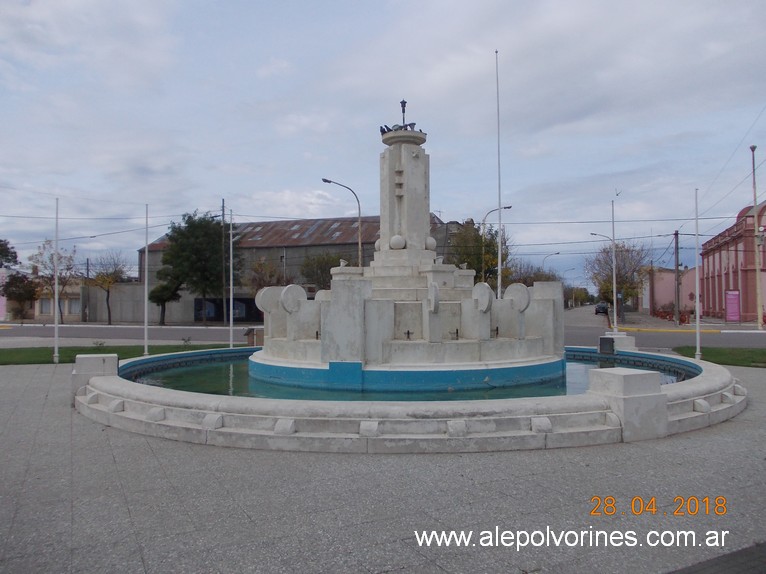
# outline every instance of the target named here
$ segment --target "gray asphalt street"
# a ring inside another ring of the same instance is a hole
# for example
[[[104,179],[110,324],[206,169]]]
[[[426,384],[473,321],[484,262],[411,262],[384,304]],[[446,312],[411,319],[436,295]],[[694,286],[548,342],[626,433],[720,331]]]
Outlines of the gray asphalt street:
[[[681,345],[695,345],[695,335],[692,326],[677,327],[671,322],[636,313],[628,313],[626,319],[626,324],[617,326],[629,330],[629,334],[636,337],[637,346],[644,349],[665,350]],[[60,345],[90,345],[95,341],[106,341],[139,344],[143,341],[144,329],[142,325],[59,325]],[[702,325],[701,346],[722,347],[753,347],[758,348],[766,346],[766,332],[756,332],[753,325],[726,324],[706,318]],[[608,328],[607,321],[604,315],[595,315],[593,305],[565,311],[565,344],[576,346],[594,346]],[[179,343],[187,339],[193,344],[209,342],[229,343],[229,327],[220,325],[202,326],[178,326],[161,327],[149,326],[149,343]],[[5,323],[0,325],[0,347],[53,346],[54,329],[52,325],[19,324]],[[244,332],[249,325],[234,325],[233,340],[236,344],[245,342]]]

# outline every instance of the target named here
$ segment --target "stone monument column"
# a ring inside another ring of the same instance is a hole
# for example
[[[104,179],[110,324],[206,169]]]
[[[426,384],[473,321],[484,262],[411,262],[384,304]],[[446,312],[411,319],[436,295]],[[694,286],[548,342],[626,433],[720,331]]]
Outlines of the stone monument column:
[[[414,130],[414,123],[381,130],[383,143],[388,146],[380,156],[381,183],[380,188],[380,238],[372,266],[417,266],[434,263],[436,243],[430,236],[430,192],[429,179],[430,175],[429,156],[421,146],[426,140],[426,133]]]

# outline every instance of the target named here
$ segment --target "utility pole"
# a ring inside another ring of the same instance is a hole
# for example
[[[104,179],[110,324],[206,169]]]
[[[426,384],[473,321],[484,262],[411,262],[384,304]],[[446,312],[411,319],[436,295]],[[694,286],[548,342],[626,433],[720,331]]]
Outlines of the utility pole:
[[[760,252],[761,248],[760,221],[757,197],[755,167],[755,155],[756,145],[751,145],[750,148],[752,156],[752,176],[753,198],[753,219],[755,276],[756,298],[756,322],[758,330],[763,330],[763,318],[761,278],[761,261]]]
[[[86,257],[86,281],[84,291],[84,296],[85,302],[84,306],[82,310],[81,316],[85,323],[89,321],[89,305],[90,283],[90,259]]]
[[[674,312],[676,325],[680,325],[680,285],[679,264],[680,266],[679,257],[679,233],[677,229],[674,233],[675,257],[675,314]]]
[[[226,220],[225,201],[222,197],[221,220],[221,227],[222,233],[221,237],[222,259],[222,301],[223,323],[227,324],[227,312],[225,302],[227,298],[226,266],[225,247],[225,226]]]

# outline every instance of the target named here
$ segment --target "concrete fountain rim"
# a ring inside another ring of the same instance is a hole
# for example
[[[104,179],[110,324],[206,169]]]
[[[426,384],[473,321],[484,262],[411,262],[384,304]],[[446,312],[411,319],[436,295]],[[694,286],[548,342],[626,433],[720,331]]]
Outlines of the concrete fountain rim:
[[[589,392],[584,395],[454,401],[385,402],[297,400],[212,395],[147,386],[120,377],[116,373],[91,376],[84,372],[72,374],[76,409],[86,416],[108,425],[144,434],[206,444],[279,450],[350,452],[461,452],[578,446],[622,441],[621,421],[604,395]],[[630,352],[657,360],[682,361],[700,370],[700,374],[686,381],[662,385],[661,391],[667,399],[669,422],[667,435],[716,424],[739,413],[746,406],[746,392],[726,369],[716,364],[659,353]],[[155,362],[172,357],[196,357],[213,351],[194,351],[123,361],[120,369],[148,360]],[[231,355],[232,350],[215,350],[216,355]],[[583,351],[589,347],[567,347]],[[247,352],[242,347],[233,352]]]

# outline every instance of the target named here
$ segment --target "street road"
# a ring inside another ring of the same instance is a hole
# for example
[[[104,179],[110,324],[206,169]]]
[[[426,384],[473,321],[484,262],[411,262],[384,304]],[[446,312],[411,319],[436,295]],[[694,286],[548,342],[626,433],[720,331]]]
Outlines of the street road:
[[[678,328],[671,322],[629,312],[625,326],[619,325],[628,329],[627,335],[635,337],[637,348],[649,350],[660,350],[687,345],[696,346],[696,337],[693,324]],[[766,346],[766,332],[755,332],[755,325],[745,326],[706,322],[702,320],[700,333],[701,347],[715,347],[762,348]],[[598,346],[598,338],[610,330],[605,315],[595,315],[593,305],[565,311],[565,346]]]
[[[625,327],[632,330],[627,334],[635,337],[637,347],[650,350],[667,349],[682,345],[696,345],[693,327],[675,328],[674,323],[629,313]],[[143,341],[144,330],[142,325],[115,325],[75,324],[59,326],[59,338],[69,344],[91,345],[95,341],[133,341],[139,344]],[[593,305],[565,311],[565,344],[572,346],[597,346],[599,337],[609,329],[604,315],[595,315]],[[752,326],[745,326],[703,323],[700,345],[711,347],[740,347],[761,348],[766,346],[766,332],[755,332]],[[229,343],[229,328],[220,326],[183,326],[149,327],[149,342],[180,343],[186,339],[195,344],[208,342]],[[54,325],[22,324],[0,323],[0,346],[19,346],[52,345]],[[248,325],[235,325],[233,339],[235,343],[245,342],[244,333]]]

